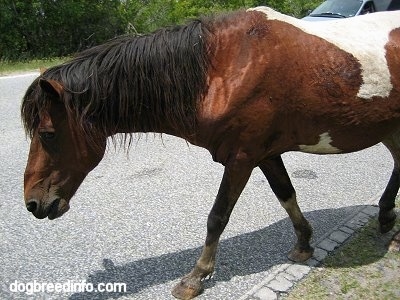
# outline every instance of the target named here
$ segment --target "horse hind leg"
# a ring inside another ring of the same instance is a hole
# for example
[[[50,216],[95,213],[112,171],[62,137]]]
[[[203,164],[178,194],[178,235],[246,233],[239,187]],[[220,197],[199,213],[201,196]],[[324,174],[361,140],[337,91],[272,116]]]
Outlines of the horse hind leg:
[[[288,175],[282,160],[280,156],[270,159],[265,160],[258,165],[266,177],[273,191],[279,200],[280,203],[288,214],[293,224],[297,238],[297,242],[292,250],[288,255],[289,259],[296,262],[301,262],[309,259],[312,255],[314,250],[310,245],[310,241],[312,234],[312,228],[302,213],[296,201],[296,193]]]
[[[400,184],[400,131],[383,141],[383,143],[389,150],[394,160],[394,167],[388,184],[383,194],[380,199],[379,204],[379,214],[378,218],[381,232],[385,233],[389,231],[393,228],[396,219],[396,215],[394,211],[396,197],[399,190]]]

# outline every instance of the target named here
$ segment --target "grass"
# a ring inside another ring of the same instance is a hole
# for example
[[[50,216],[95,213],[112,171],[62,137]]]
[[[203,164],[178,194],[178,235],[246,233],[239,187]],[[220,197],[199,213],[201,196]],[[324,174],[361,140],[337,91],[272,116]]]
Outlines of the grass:
[[[388,234],[383,235],[377,232],[378,224],[376,218],[374,218],[356,234],[356,236],[343,246],[327,257],[322,266],[317,268],[305,279],[297,284],[291,292],[284,298],[287,300],[300,300],[349,299],[400,299],[400,253],[387,251],[387,246],[393,234],[400,229],[400,223],[398,220],[394,229]],[[399,213],[400,202],[398,198],[396,204],[398,217],[400,218]]]
[[[18,73],[22,73],[32,71],[39,71],[40,68],[48,68],[52,66],[60,64],[66,61],[69,58],[50,58],[48,59],[38,59],[34,60],[17,62],[9,61],[4,61],[0,60],[0,76],[3,76]]]

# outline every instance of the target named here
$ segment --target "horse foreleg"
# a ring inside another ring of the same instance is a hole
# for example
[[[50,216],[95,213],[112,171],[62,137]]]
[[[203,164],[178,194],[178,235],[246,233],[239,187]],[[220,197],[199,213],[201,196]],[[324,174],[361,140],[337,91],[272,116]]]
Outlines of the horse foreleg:
[[[252,172],[253,165],[245,162],[236,161],[228,165],[225,165],[224,175],[213,207],[208,217],[207,226],[207,235],[204,248],[203,249],[201,255],[192,271],[181,279],[180,283],[177,284],[172,291],[173,296],[179,299],[191,299],[200,294],[203,289],[203,280],[214,271],[215,259],[220,236],[227,224],[231,213],[236,203]]]
[[[380,230],[383,234],[389,231],[393,228],[396,219],[396,215],[394,211],[395,203],[395,199],[399,190],[400,184],[400,142],[398,134],[396,134],[382,143],[388,148],[391,153],[394,160],[394,166],[393,171],[388,184],[383,194],[380,199],[379,204],[379,216],[378,218],[380,226]]]
[[[288,214],[293,224],[297,238],[297,242],[293,250],[289,253],[288,258],[297,262],[306,260],[311,257],[313,253],[313,249],[310,245],[310,241],[312,234],[312,228],[302,213],[297,203],[295,191],[282,160],[280,156],[262,161],[259,165],[260,168],[266,177],[273,191]]]

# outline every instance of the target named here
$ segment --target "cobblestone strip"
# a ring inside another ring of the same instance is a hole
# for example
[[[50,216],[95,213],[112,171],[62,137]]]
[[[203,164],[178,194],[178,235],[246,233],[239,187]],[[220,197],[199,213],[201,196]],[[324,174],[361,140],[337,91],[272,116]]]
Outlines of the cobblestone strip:
[[[356,231],[367,223],[371,217],[375,217],[378,212],[378,207],[374,206],[366,206],[356,213],[353,217],[343,224],[334,229],[330,234],[321,240],[316,242],[313,246],[315,250],[312,258],[301,264],[288,261],[286,263],[273,267],[270,273],[265,279],[242,296],[239,300],[272,300],[279,299],[281,295],[287,294],[295,284],[306,276],[313,269],[319,265],[326,257],[330,253],[347,241]]]

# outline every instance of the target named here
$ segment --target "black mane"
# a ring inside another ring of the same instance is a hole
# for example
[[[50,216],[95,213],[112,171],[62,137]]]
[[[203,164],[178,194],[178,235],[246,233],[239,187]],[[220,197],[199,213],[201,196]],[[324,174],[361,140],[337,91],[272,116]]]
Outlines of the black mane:
[[[48,104],[38,84],[40,78],[57,80],[64,86],[65,92],[62,99],[68,111],[89,134],[107,136],[115,133],[119,130],[126,133],[155,131],[167,125],[191,135],[196,125],[196,107],[199,99],[207,89],[206,74],[209,67],[208,39],[210,34],[206,24],[199,19],[186,25],[162,29],[148,35],[140,36],[122,36],[82,52],[70,61],[61,65],[51,68],[34,81],[24,97],[21,109],[23,122],[28,134],[32,135],[39,122],[39,114]]]

